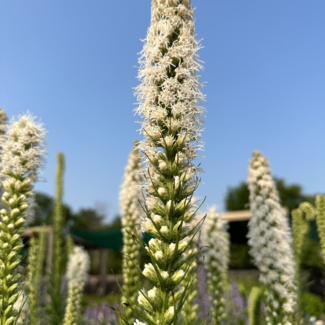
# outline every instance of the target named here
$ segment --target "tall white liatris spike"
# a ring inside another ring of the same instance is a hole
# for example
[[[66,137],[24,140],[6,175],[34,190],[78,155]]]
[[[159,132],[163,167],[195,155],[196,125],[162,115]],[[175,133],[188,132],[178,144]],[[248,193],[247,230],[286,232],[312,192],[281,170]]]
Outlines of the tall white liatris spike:
[[[138,288],[141,272],[139,272],[140,268],[140,255],[139,246],[133,238],[131,234],[136,234],[140,235],[140,228],[141,216],[143,216],[143,211],[138,201],[142,198],[141,191],[141,186],[143,182],[143,178],[139,172],[142,166],[141,155],[139,151],[136,147],[138,141],[135,141],[135,146],[129,156],[128,163],[125,170],[124,179],[121,189],[120,196],[120,202],[123,216],[122,221],[123,243],[123,281],[124,279],[122,302],[125,303],[135,303],[138,295]],[[127,323],[133,324],[134,316],[131,309],[126,309],[124,316]]]
[[[227,284],[227,272],[228,268],[230,251],[229,236],[227,229],[228,224],[217,211],[215,207],[211,207],[208,212],[205,222],[202,228],[202,245],[206,246],[207,250],[205,253],[205,265],[207,272],[208,281],[207,282],[207,290],[209,294],[209,298],[213,304],[211,312],[214,324],[219,325],[226,319],[226,308],[225,295]]]
[[[77,323],[79,318],[80,311],[79,310],[83,291],[88,275],[90,263],[88,254],[83,248],[76,246],[73,251],[69,256],[67,267],[67,273],[66,275],[68,283],[68,294],[67,303],[64,320],[64,325],[73,325]]]
[[[248,186],[250,193],[250,205],[252,216],[249,222],[249,244],[251,247],[251,253],[260,272],[260,280],[266,287],[266,298],[267,324],[273,325],[284,324],[290,324],[289,319],[294,311],[297,298],[295,279],[295,265],[292,246],[292,237],[287,219],[279,201],[279,196],[271,172],[267,158],[262,156],[259,151],[254,151],[250,163],[248,171]]]
[[[34,117],[29,114],[20,116],[17,120],[12,121],[6,134],[3,146],[2,165],[2,169],[1,173],[6,177],[3,183],[5,191],[2,198],[8,209],[1,209],[0,238],[1,251],[0,258],[0,303],[2,307],[1,325],[8,325],[13,324],[17,315],[14,305],[18,298],[18,282],[21,276],[16,272],[21,259],[19,253],[23,246],[21,236],[24,230],[27,209],[29,204],[28,198],[33,195],[33,183],[38,180],[40,171],[41,171],[44,163],[45,147],[44,143],[45,139],[45,131],[42,124],[36,123]]]
[[[138,300],[140,305],[128,306],[149,324],[162,324],[166,325],[177,322],[178,315],[188,294],[192,280],[184,286],[182,291],[179,285],[188,274],[190,265],[195,261],[197,253],[193,253],[186,259],[184,254],[189,248],[193,236],[200,228],[201,222],[193,228],[189,225],[196,212],[192,199],[195,190],[200,182],[196,175],[200,169],[191,162],[198,156],[198,150],[203,149],[203,143],[201,138],[204,110],[200,105],[204,98],[197,72],[201,69],[198,57],[199,43],[195,40],[194,15],[190,0],[153,0],[151,22],[140,61],[139,79],[141,83],[137,89],[139,107],[135,110],[143,119],[141,131],[145,138],[138,146],[145,156],[146,194],[143,206],[146,216],[142,222],[142,229],[156,238],[145,245],[152,262],[145,266],[143,273],[155,286],[147,293],[141,290]],[[144,307],[145,313],[141,313]]]

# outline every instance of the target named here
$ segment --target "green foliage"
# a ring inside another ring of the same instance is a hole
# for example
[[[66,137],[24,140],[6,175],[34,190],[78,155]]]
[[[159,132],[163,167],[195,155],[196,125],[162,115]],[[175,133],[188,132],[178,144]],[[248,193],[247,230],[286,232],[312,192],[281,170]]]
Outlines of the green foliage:
[[[301,296],[301,305],[303,306],[304,312],[310,314],[308,315],[314,316],[317,318],[321,317],[325,312],[325,306],[321,298],[321,297],[318,296],[308,292],[303,292]]]
[[[62,202],[61,203],[61,209],[63,217],[64,222],[64,226],[69,226],[73,230],[95,230],[105,228],[120,227],[121,225],[120,216],[116,216],[114,220],[109,224],[104,224],[105,214],[97,208],[81,208],[78,212],[73,212],[70,206]],[[35,197],[35,217],[33,221],[29,226],[53,225],[55,221],[54,212],[54,198],[47,194],[39,192],[36,192]]]
[[[53,225],[54,221],[54,198],[47,194],[39,192],[36,192],[35,197],[35,204],[36,202],[35,211],[35,217],[33,221],[30,226]],[[65,224],[72,224],[75,217],[75,215],[70,207],[66,204],[62,203],[62,213],[64,217]]]
[[[304,201],[312,203],[315,197],[303,194],[303,189],[301,185],[297,184],[286,184],[285,180],[278,178],[274,178],[276,183],[277,190],[278,190],[281,201],[281,205],[288,208],[290,211],[298,207],[300,203],[304,202]],[[227,192],[225,198],[225,206],[227,211],[245,210],[249,210],[249,193],[246,182],[241,182],[238,186],[228,187]]]
[[[322,268],[323,266],[323,262],[322,258],[320,242],[309,238],[306,238],[302,249],[301,266],[303,268],[308,268],[313,267]]]
[[[231,244],[230,247],[230,262],[229,267],[232,269],[254,269],[256,268],[254,264],[253,263],[252,258],[249,253],[249,246],[244,244]]]
[[[239,290],[245,299],[247,299],[249,296],[253,288],[261,288],[262,286],[263,285],[259,282],[258,277],[256,277],[249,275],[242,275],[240,276],[236,276],[235,279],[237,283],[238,287]]]
[[[106,215],[102,215],[98,213],[99,212],[94,209],[90,208],[82,208],[73,216],[73,220],[74,222],[71,228],[73,230],[83,230],[88,229],[86,230],[94,229],[92,230],[99,229],[103,225],[103,221]]]

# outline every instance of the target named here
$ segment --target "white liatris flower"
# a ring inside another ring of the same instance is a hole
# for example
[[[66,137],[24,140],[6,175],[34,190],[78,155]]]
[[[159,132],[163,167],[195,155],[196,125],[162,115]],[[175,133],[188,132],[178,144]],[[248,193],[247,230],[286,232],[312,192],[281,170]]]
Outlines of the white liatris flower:
[[[73,325],[77,323],[79,317],[80,311],[80,304],[85,283],[87,279],[90,263],[88,254],[83,248],[76,246],[73,251],[69,256],[67,267],[67,273],[66,275],[68,283],[68,294],[67,303],[64,320],[64,325]]]
[[[297,298],[295,280],[295,265],[292,247],[292,237],[287,219],[279,202],[279,196],[273,179],[271,173],[268,160],[261,155],[259,151],[255,151],[250,161],[248,172],[248,185],[250,193],[250,204],[252,216],[249,222],[249,244],[251,247],[251,253],[260,272],[260,281],[266,285],[266,309],[270,324],[285,324],[294,310]]]
[[[120,196],[120,202],[122,210],[123,254],[123,281],[124,279],[122,302],[124,303],[133,304],[137,299],[138,289],[137,285],[140,278],[139,270],[140,268],[140,253],[139,248],[132,236],[132,234],[140,234],[140,224],[143,211],[138,201],[142,198],[140,185],[141,186],[143,182],[143,178],[139,172],[142,165],[141,159],[141,155],[138,149],[134,148],[133,149],[129,156],[128,163],[125,170],[124,179],[121,189]],[[124,314],[125,319],[129,324],[133,323],[132,309],[127,308]]]
[[[228,268],[230,251],[229,236],[227,229],[228,224],[217,211],[215,207],[211,207],[208,212],[202,228],[202,245],[207,246],[207,250],[205,253],[205,265],[207,272],[207,290],[209,294],[209,298],[214,306],[211,311],[215,325],[220,325],[226,316],[225,290],[227,285],[227,272]]]
[[[1,267],[0,280],[1,293],[0,302],[3,310],[5,311],[1,319],[3,324],[9,325],[13,323],[18,311],[13,307],[18,298],[18,282],[21,276],[18,274],[17,269],[21,259],[19,253],[23,246],[21,236],[24,230],[26,217],[26,211],[29,205],[28,199],[33,195],[33,182],[37,181],[39,173],[42,169],[44,161],[45,149],[45,131],[42,125],[35,122],[35,118],[29,114],[20,116],[17,120],[13,120],[8,128],[3,145],[2,164],[2,169],[1,174],[5,176],[5,180],[3,184],[5,191],[2,198],[3,202],[7,205],[7,209],[0,210],[2,221],[1,225],[0,238],[1,251],[0,258],[0,269]]]
[[[143,207],[146,215],[142,223],[144,230],[156,238],[145,246],[152,262],[147,265],[143,273],[153,284],[159,298],[157,303],[152,302],[152,310],[145,313],[143,318],[146,322],[163,325],[176,323],[181,307],[189,293],[190,282],[185,285],[183,281],[188,274],[190,267],[195,261],[198,252],[194,252],[185,258],[185,254],[189,249],[189,243],[200,227],[201,223],[194,230],[189,224],[195,215],[197,210],[191,199],[199,182],[196,175],[199,170],[192,162],[198,154],[198,150],[203,149],[202,132],[204,110],[200,105],[204,98],[197,72],[201,69],[198,56],[199,43],[195,40],[194,15],[190,0],[153,0],[151,23],[140,60],[139,79],[141,83],[137,89],[139,105],[136,111],[143,119],[141,131],[145,138],[138,146],[144,153],[146,166],[144,170],[146,177],[146,189],[147,193]],[[135,306],[138,311],[143,307],[140,303],[140,307]],[[184,290],[181,292],[180,281]]]

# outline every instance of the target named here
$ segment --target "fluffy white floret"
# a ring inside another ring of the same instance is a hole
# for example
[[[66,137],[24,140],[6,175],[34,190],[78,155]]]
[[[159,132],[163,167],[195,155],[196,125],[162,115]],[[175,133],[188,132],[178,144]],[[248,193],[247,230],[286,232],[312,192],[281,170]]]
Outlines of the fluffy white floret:
[[[46,153],[45,148],[45,130],[42,124],[35,122],[35,117],[28,113],[25,115],[19,116],[18,119],[13,119],[8,129],[3,145],[2,168],[2,173],[6,175],[14,174],[20,176],[28,176],[33,182],[38,180],[39,173],[43,170],[44,162],[44,157]]]

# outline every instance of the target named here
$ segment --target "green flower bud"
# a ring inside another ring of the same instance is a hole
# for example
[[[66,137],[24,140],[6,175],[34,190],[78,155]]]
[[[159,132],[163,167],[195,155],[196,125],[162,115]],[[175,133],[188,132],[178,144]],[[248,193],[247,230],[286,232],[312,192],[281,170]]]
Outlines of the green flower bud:
[[[166,324],[170,324],[174,317],[175,313],[174,307],[172,305],[171,308],[170,306],[166,312],[165,311],[164,319],[164,323]]]
[[[173,275],[172,278],[172,282],[173,280],[174,285],[177,285],[183,280],[185,273],[184,271],[180,269],[181,270],[176,271]]]
[[[16,233],[16,235],[15,233],[12,237],[12,242],[15,242],[20,239],[20,235]]]
[[[145,276],[151,281],[156,283],[158,282],[158,278],[155,270],[152,264],[150,262],[149,264],[145,264],[145,266],[143,272],[142,272],[144,276]]]
[[[17,267],[18,267],[18,266],[20,262],[20,260],[15,260],[17,261],[12,262],[9,267],[10,272],[11,271]]]
[[[9,305],[4,312],[4,315],[7,316],[11,313],[13,309],[13,305]]]
[[[19,294],[17,293],[13,295],[12,295],[9,300],[8,303],[10,305],[14,304],[18,298]]]
[[[8,256],[8,260],[11,261],[13,258],[17,256],[17,252],[13,251],[11,252],[10,252]]]
[[[14,292],[18,289],[18,283],[15,283],[9,287],[8,290],[8,291],[10,294]]]
[[[29,204],[25,203],[20,206],[20,210],[21,212],[25,211],[28,207],[28,205]]]
[[[15,183],[15,190],[19,192],[21,190],[22,184],[18,179]]]
[[[25,221],[25,219],[21,217],[21,218],[18,219],[15,223],[15,227],[19,228],[19,227],[23,225]]]
[[[160,250],[161,248],[161,241],[158,239],[152,239],[154,238],[150,239],[149,244],[149,245],[152,251],[153,250],[155,252]]]
[[[14,323],[16,319],[17,318],[12,316],[10,317],[6,320],[6,324],[4,325],[10,325],[14,324]]]
[[[164,267],[166,263],[166,261],[164,255],[162,251],[157,251],[154,255],[156,260],[160,267]]]

